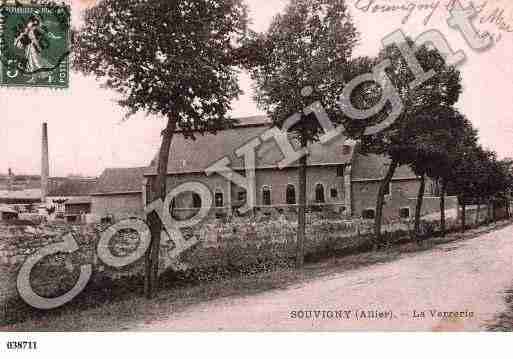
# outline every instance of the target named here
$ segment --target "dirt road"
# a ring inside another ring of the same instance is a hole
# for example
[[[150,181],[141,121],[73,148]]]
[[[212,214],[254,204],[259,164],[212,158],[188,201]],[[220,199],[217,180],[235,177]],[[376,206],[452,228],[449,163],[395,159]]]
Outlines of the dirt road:
[[[396,261],[372,266],[323,278],[284,290],[272,291],[248,297],[217,300],[193,306],[187,310],[156,321],[137,323],[127,329],[159,331],[238,330],[252,331],[267,330],[391,330],[395,331],[418,330],[483,330],[485,325],[495,314],[504,310],[503,293],[513,283],[513,225],[473,239],[446,244],[425,252],[408,255]]]

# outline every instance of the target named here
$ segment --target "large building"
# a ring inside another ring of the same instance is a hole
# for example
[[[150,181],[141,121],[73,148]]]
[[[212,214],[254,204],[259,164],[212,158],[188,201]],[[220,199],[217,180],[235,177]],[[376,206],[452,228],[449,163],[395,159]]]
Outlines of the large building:
[[[313,209],[329,208],[345,217],[358,217],[373,218],[378,189],[390,161],[385,157],[373,155],[365,156],[359,153],[357,143],[345,140],[342,136],[326,144],[314,143],[309,148],[307,176],[307,203]],[[212,191],[215,214],[230,213],[245,203],[247,195],[244,190],[221,174],[206,175],[205,170],[224,157],[228,157],[232,169],[244,175],[243,157],[236,156],[235,151],[244,145],[260,137],[270,127],[269,119],[258,116],[241,119],[237,127],[221,131],[216,134],[198,134],[195,140],[186,139],[178,132],[173,139],[168,165],[167,187],[168,191],[183,183],[197,181],[206,185]],[[297,163],[281,169],[277,166],[283,158],[282,153],[275,141],[271,139],[262,143],[256,150],[256,204],[259,209],[267,212],[279,209],[295,209],[298,198],[298,184]],[[384,217],[391,219],[412,217],[420,182],[408,167],[404,166],[397,169],[385,198]],[[195,207],[201,207],[201,201],[196,194],[188,193],[176,199],[173,205],[174,215],[188,217]],[[429,180],[423,207],[423,214],[435,212],[439,209],[439,198],[434,196],[436,187]],[[148,187],[154,185],[156,170],[155,159],[145,173]],[[456,207],[456,198],[448,197],[447,208]]]

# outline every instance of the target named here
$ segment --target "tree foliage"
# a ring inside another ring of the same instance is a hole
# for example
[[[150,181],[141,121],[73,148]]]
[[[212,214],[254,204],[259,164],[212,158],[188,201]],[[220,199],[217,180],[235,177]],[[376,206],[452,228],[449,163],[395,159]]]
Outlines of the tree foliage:
[[[445,187],[444,182],[448,181],[454,164],[454,160],[458,154],[458,144],[471,141],[474,137],[466,138],[464,136],[473,135],[473,130],[469,121],[456,110],[451,107],[443,106],[439,106],[420,114],[409,123],[413,136],[406,140],[410,148],[409,153],[410,158],[409,165],[415,174],[423,180],[427,177],[440,183],[441,208],[440,206],[442,232],[445,232],[445,207],[444,203]],[[415,217],[415,234],[419,233],[424,188],[420,186],[417,198]]]
[[[256,100],[260,107],[265,110],[275,125],[281,127],[290,116],[299,114],[300,121],[290,128],[285,129],[291,131],[299,141],[301,147],[306,147],[308,143],[317,139],[321,131],[321,127],[314,113],[303,112],[314,103],[319,103],[332,122],[336,122],[336,99],[340,93],[344,81],[343,77],[358,36],[344,0],[291,0],[283,13],[275,16],[267,32],[255,35],[253,41],[254,47],[259,54],[250,57],[250,75],[255,82]],[[299,188],[298,237],[297,263],[298,267],[303,266],[305,233],[306,180],[307,158],[304,156],[300,159],[298,176]]]
[[[396,168],[401,165],[411,165],[415,163],[421,163],[416,159],[423,151],[417,151],[421,135],[436,128],[442,123],[431,116],[442,108],[448,108],[456,103],[462,90],[460,72],[453,67],[446,65],[444,58],[436,49],[425,46],[416,47],[415,56],[425,72],[434,71],[434,76],[417,86],[410,85],[415,78],[406,60],[402,55],[396,43],[383,48],[375,59],[361,58],[358,63],[362,70],[369,67],[373,68],[387,60],[391,62],[384,71],[390,80],[388,86],[393,86],[404,107],[402,111],[392,124],[384,130],[371,135],[365,135],[364,132],[367,127],[383,121],[390,115],[393,109],[391,104],[387,103],[381,111],[365,120],[357,121],[346,119],[345,126],[350,136],[359,139],[361,143],[360,149],[363,154],[372,154],[383,155],[391,159],[390,167],[380,186],[376,206],[375,233],[378,240],[381,234],[381,225],[385,191],[393,177]],[[358,108],[364,109],[372,107],[380,100],[383,93],[390,90],[375,83],[371,84],[367,83],[357,88],[351,99]],[[408,38],[407,45],[413,48],[413,41]],[[434,154],[435,150],[433,146],[430,151]],[[413,140],[419,139],[418,144]],[[371,72],[370,68],[365,72]]]
[[[404,140],[408,139],[422,131],[422,126],[434,126],[421,124],[417,119],[419,115],[423,115],[424,119],[439,108],[439,106],[449,107],[455,104],[458,100],[462,90],[460,72],[452,66],[447,66],[443,57],[436,49],[429,48],[424,45],[416,49],[416,57],[425,72],[434,70],[435,75],[418,86],[413,88],[409,84],[414,80],[414,76],[396,44],[383,48],[373,62],[375,66],[385,60],[390,60],[390,66],[386,68],[386,73],[400,97],[404,107],[403,111],[390,127],[385,130],[370,136],[362,136],[362,151],[366,153],[383,154],[398,161],[400,165],[410,163],[411,159],[408,152],[409,146]],[[370,124],[383,120],[384,116],[389,116],[390,107],[386,106],[383,111],[363,122],[362,129]],[[376,98],[375,91],[370,93],[370,98]],[[408,45],[413,47],[413,42],[408,38]]]
[[[178,126],[189,135],[194,131],[210,131],[229,125],[226,115],[232,100],[239,95],[238,72],[234,65],[233,55],[237,49],[240,41],[245,38],[247,29],[247,8],[241,0],[199,0],[195,1],[139,0],[104,0],[85,12],[85,24],[78,32],[74,46],[74,68],[87,75],[92,75],[102,80],[104,86],[114,89],[122,95],[119,105],[127,109],[129,115],[141,111],[164,116],[173,113]]]
[[[127,109],[127,117],[141,111],[167,117],[167,125],[162,134],[162,142],[158,156],[157,173],[149,200],[165,199],[167,168],[173,135],[179,127],[184,136],[194,138],[194,132],[215,132],[232,124],[227,115],[232,100],[240,94],[235,64],[243,62],[237,52],[239,44],[246,36],[247,26],[247,9],[242,0],[103,0],[85,12],[85,25],[79,30],[74,44],[75,54],[73,64],[75,69],[102,80],[104,86],[115,90],[123,96],[118,104]],[[146,257],[146,272],[145,291],[148,299],[154,296],[157,281],[160,239],[162,225],[155,213],[150,213],[147,218],[151,228],[151,245]]]
[[[332,121],[336,121],[335,112],[337,98],[340,94],[344,81],[344,75],[354,47],[358,39],[358,34],[349,14],[344,0],[292,0],[283,13],[275,16],[267,32],[257,35],[256,41],[259,45],[262,55],[257,57],[256,64],[250,68],[251,77],[255,81],[256,101],[265,110],[276,125],[281,125],[287,118],[295,113],[302,113],[305,108],[316,101],[320,101],[330,115]],[[318,127],[306,119],[301,122],[301,127],[306,128],[308,140],[312,141],[318,133]],[[313,92],[305,97],[303,90],[309,86]]]

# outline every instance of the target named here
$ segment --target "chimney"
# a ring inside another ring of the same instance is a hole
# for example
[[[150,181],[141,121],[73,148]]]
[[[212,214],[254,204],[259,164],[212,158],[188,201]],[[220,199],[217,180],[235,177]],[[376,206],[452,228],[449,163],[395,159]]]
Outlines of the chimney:
[[[12,191],[13,183],[13,173],[11,168],[9,168],[8,171],[8,176],[7,189],[8,191]]]
[[[43,123],[42,128],[42,141],[41,174],[41,201],[45,204],[48,191],[49,167],[49,163],[48,140],[48,136],[47,123]]]

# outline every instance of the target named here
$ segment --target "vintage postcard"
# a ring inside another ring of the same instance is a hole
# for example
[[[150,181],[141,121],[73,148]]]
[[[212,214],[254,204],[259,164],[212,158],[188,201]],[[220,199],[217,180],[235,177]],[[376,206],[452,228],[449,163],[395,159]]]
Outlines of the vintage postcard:
[[[476,332],[513,330],[513,117],[513,4],[508,0],[83,0],[57,1],[2,1],[0,15],[0,331],[5,332],[355,332]],[[38,350],[39,342],[7,340],[5,352]]]

